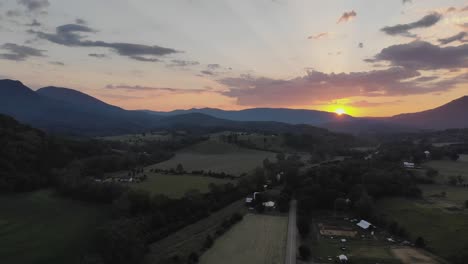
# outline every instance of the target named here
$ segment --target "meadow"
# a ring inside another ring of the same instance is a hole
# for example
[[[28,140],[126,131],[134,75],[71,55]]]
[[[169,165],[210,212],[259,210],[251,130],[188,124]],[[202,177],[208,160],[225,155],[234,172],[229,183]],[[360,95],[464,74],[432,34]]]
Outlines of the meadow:
[[[186,192],[190,190],[197,190],[202,193],[206,193],[209,192],[209,185],[211,184],[220,185],[228,183],[233,183],[236,181],[225,179],[220,179],[211,177],[191,175],[167,175],[163,174],[147,173],[148,177],[145,181],[138,183],[132,183],[128,185],[132,188],[144,190],[149,192],[153,194],[162,194],[167,196],[171,198],[179,198],[183,197]]]
[[[2,264],[32,264],[71,263],[90,247],[89,241],[98,225],[107,219],[108,215],[106,208],[94,206],[57,197],[50,191],[43,190],[34,192],[0,196],[0,259]]]
[[[435,160],[424,163],[424,166],[432,168],[438,170],[439,174],[436,180],[441,183],[447,183],[450,176],[456,176],[460,175],[464,178],[467,183],[468,181],[468,161],[466,161],[466,155],[460,155],[460,159],[458,161],[444,160]]]
[[[463,187],[455,186],[442,185],[430,184],[424,184],[417,186],[422,190],[424,199],[432,203],[433,206],[438,206],[441,208],[456,207],[463,208],[465,203],[468,199],[468,189]],[[442,192],[446,193],[444,197],[439,197]]]
[[[167,141],[173,139],[173,136],[169,134],[156,134],[147,133],[143,134],[129,134],[114,136],[100,137],[99,139],[111,141],[117,141],[130,144],[144,144],[145,142],[154,141]]]
[[[348,238],[346,243],[341,242],[340,238],[334,236],[334,240],[330,237],[320,237],[317,241],[310,243],[310,247],[315,260],[321,263],[335,263],[337,255],[344,254],[347,256],[355,263],[385,263],[390,264],[397,263],[401,263],[392,253],[390,249],[390,245],[386,242],[374,240],[361,240],[357,238],[352,239]],[[341,250],[342,245],[347,247],[345,252]]]
[[[393,220],[397,222],[406,229],[413,241],[420,236],[424,239],[428,247],[434,251],[438,255],[444,258],[449,258],[455,256],[461,251],[465,250],[468,243],[468,215],[466,211],[450,211],[440,208],[440,204],[429,201],[419,200],[410,200],[402,198],[389,198],[378,201],[376,205],[380,214],[389,220]]]
[[[244,173],[248,173],[257,167],[262,165],[263,160],[266,158],[270,159],[271,161],[275,160],[276,153],[249,149],[211,139],[176,152],[176,155],[171,159],[148,167],[150,168],[169,169],[176,168],[178,164],[182,164],[185,171],[202,170],[206,172],[210,171],[219,173],[224,172],[232,175],[239,176]]]
[[[207,236],[215,237],[216,230],[219,228],[224,219],[230,218],[235,213],[245,214],[247,210],[242,199],[229,205],[190,225],[185,227],[178,231],[150,245],[150,250],[145,259],[145,263],[168,263],[181,263],[173,260],[173,256],[177,256],[181,260],[185,260],[191,252],[199,252],[202,248]]]
[[[221,263],[228,264],[256,264],[260,263],[269,264],[275,264],[284,263],[287,232],[287,226],[288,218],[281,216],[275,216],[247,214],[241,222],[232,227],[228,232],[216,240],[213,246],[202,255],[200,259],[200,264],[217,264]]]

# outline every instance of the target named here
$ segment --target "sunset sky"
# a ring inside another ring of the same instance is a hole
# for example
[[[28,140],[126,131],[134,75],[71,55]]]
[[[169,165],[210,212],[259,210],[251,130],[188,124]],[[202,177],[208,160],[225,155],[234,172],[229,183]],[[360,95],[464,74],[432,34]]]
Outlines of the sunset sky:
[[[117,0],[107,1],[85,0],[0,0],[0,78],[17,79],[35,89],[50,85],[77,89],[107,102],[128,109],[166,110],[208,107],[228,109],[240,109],[256,107],[279,107],[313,109],[332,111],[342,109],[354,116],[385,116],[428,109],[468,94],[468,5],[466,0],[187,0]]]

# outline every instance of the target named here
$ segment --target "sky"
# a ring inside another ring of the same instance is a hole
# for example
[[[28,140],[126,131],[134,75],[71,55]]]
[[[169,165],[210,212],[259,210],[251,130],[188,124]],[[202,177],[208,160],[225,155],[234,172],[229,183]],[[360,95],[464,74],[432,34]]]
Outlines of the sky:
[[[331,111],[343,110],[353,116],[387,116],[433,108],[468,94],[468,3],[464,0],[192,0],[118,0],[106,1],[84,0],[0,0],[0,78],[18,79],[33,89],[49,86],[67,87],[87,93],[104,101],[128,109],[146,109],[162,111],[207,107],[227,109],[241,109],[257,107],[312,109]]]

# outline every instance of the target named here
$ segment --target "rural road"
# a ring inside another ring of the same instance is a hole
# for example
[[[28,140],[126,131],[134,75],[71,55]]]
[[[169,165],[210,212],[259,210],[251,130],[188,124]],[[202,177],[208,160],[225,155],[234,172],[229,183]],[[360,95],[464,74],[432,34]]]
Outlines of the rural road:
[[[285,263],[286,264],[296,264],[296,249],[297,251],[296,242],[296,213],[297,201],[295,200],[291,200],[290,207],[288,225],[288,231],[286,248]]]

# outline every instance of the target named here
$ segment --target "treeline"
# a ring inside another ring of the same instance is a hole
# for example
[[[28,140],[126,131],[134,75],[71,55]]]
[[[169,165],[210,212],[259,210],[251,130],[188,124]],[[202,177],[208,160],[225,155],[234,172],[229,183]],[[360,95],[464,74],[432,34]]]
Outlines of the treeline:
[[[208,216],[212,213],[223,208],[231,203],[240,199],[250,192],[256,190],[254,178],[242,180],[237,186],[229,183],[224,185],[210,185],[210,192],[203,194],[196,190],[188,191],[182,199],[172,199],[162,195],[151,195],[145,191],[126,189],[112,203],[113,220],[99,228],[94,245],[94,250],[82,258],[82,263],[102,263],[106,264],[141,263],[149,245],[188,225]],[[219,236],[232,225],[241,219],[241,215],[235,215],[219,224],[222,226],[215,234]],[[181,263],[194,263],[195,255],[186,262],[176,258]],[[207,241],[206,247],[212,246]]]
[[[349,160],[340,163],[321,166],[312,169],[294,182],[299,211],[306,215],[311,214],[314,210],[323,209],[342,210],[346,208],[355,210],[358,215],[363,218],[368,218],[372,216],[374,207],[373,203],[374,199],[390,196],[421,197],[421,190],[418,189],[412,176],[407,173],[399,164],[379,161]]]
[[[0,192],[8,192],[29,191],[46,187],[55,187],[58,183],[61,189],[64,184],[72,182],[70,187],[75,190],[77,186],[87,184],[86,177],[102,178],[105,173],[123,170],[129,170],[138,166],[143,166],[159,162],[171,158],[176,150],[197,142],[203,139],[202,137],[190,136],[179,138],[175,141],[161,141],[149,142],[143,145],[135,145],[119,142],[90,139],[74,139],[57,137],[48,135],[41,131],[19,123],[9,116],[0,115]],[[70,170],[69,166],[78,171],[81,177],[73,177],[73,180],[67,179],[67,174]],[[92,188],[87,185],[86,189]]]

